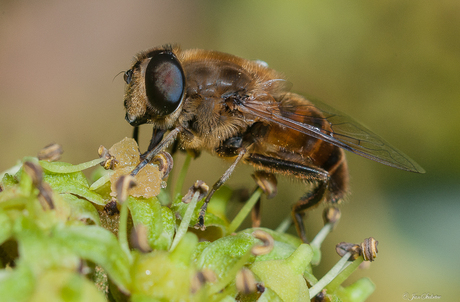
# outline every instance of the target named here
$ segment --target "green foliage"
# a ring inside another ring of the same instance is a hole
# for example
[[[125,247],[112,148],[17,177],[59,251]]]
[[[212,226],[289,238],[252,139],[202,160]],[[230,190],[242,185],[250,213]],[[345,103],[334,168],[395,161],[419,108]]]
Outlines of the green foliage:
[[[186,211],[191,204],[184,204],[179,195],[171,201],[165,192],[161,192],[161,202],[156,198],[129,197],[122,206],[122,213],[130,212],[124,222],[121,215],[108,213],[103,207],[111,201],[108,172],[97,170],[93,182],[100,181],[93,189],[81,170],[99,164],[100,160],[74,166],[66,163],[50,163],[31,158],[24,159],[41,166],[43,183],[49,184],[53,207],[43,202],[43,188],[21,164],[17,166],[14,175],[6,173],[2,176],[0,198],[0,296],[3,301],[304,301],[310,301],[309,288],[318,281],[312,274],[311,262],[315,251],[292,235],[261,228],[274,239],[273,250],[264,254],[254,254],[251,250],[262,242],[252,234],[257,229],[248,229],[232,234],[239,222],[230,222],[224,213],[232,192],[224,187],[216,193],[211,202],[206,215],[206,231],[194,229],[202,201],[195,204],[189,216]],[[335,301],[363,301],[373,292],[373,284],[367,279],[363,279],[346,288],[339,287],[333,292],[328,292],[327,300]],[[251,293],[243,293],[235,281],[242,268],[249,268],[260,289]],[[142,250],[132,239],[130,246],[126,245],[128,237],[137,237],[137,241],[145,240],[148,250]],[[186,224],[185,232],[179,235],[177,231],[182,222]],[[171,248],[176,235],[178,243]]]

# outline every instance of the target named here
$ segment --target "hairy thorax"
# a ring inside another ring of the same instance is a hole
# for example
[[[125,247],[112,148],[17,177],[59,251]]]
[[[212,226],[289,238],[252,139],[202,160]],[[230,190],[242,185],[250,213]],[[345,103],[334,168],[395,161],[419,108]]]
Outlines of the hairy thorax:
[[[180,136],[184,148],[204,148],[211,152],[227,139],[245,131],[254,121],[244,117],[242,113],[237,110],[237,104],[250,95],[255,84],[254,76],[239,66],[230,62],[212,61],[196,62],[184,65],[186,75],[194,75],[192,76],[187,76],[187,83],[186,98],[182,110],[182,114],[179,118],[178,123],[188,130]]]

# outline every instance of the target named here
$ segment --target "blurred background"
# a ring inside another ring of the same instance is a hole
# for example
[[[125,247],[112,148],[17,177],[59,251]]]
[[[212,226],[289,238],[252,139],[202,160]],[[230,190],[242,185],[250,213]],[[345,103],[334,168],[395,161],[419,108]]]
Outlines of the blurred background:
[[[440,296],[442,301],[458,301],[460,297],[459,281],[460,221],[460,158],[459,154],[460,108],[460,1],[391,0],[382,2],[304,1],[68,1],[0,1],[0,171],[9,168],[25,155],[34,155],[47,144],[57,141],[64,149],[63,161],[78,163],[94,159],[99,145],[109,146],[132,134],[132,128],[124,119],[123,97],[124,87],[123,76],[117,74],[130,68],[133,56],[141,50],[167,43],[178,43],[184,48],[205,48],[231,53],[245,58],[263,60],[273,68],[284,73],[293,84],[292,90],[313,96],[354,117],[416,160],[428,173],[418,174],[397,170],[348,153],[351,181],[351,193],[342,207],[342,220],[323,246],[323,262],[315,271],[321,277],[339,258],[335,253],[335,245],[342,241],[358,243],[371,235],[379,241],[379,257],[368,269],[356,272],[346,284],[368,275],[378,287],[368,301],[400,301],[412,295],[432,294]],[[306,189],[298,182],[280,179],[278,198],[263,202],[263,226],[276,227],[289,212],[291,205]],[[226,162],[204,155],[192,163],[185,187],[199,179],[213,184],[228,166]],[[228,184],[233,187],[253,186],[250,167],[240,167]],[[309,237],[313,237],[322,225],[320,208],[310,213],[307,223]],[[142,126],[141,149],[146,150],[151,132],[151,126]],[[176,161],[176,168],[184,158],[180,157]]]

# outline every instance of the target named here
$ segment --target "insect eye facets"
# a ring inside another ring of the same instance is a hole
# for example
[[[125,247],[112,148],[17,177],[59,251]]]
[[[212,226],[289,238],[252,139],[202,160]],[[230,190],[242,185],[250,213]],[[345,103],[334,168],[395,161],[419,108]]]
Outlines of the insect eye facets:
[[[124,81],[128,84],[130,84],[131,80],[132,80],[133,70],[131,69],[127,71],[124,74]]]
[[[153,55],[146,69],[145,76],[145,82],[146,94],[148,101],[153,108],[157,110],[159,116],[163,116],[171,114],[180,106],[185,87],[185,76],[179,61],[173,54],[164,52]]]

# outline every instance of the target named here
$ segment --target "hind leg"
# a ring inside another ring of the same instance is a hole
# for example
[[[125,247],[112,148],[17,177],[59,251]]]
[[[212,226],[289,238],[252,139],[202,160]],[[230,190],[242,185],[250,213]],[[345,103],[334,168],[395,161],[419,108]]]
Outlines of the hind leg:
[[[307,242],[306,234],[303,224],[303,212],[319,204],[328,189],[330,179],[329,172],[316,166],[297,163],[269,157],[259,154],[250,154],[246,161],[256,166],[258,169],[267,171],[271,173],[275,172],[290,175],[292,175],[305,181],[305,182],[317,184],[315,188],[309,193],[305,195],[293,206],[292,211],[293,220],[295,224],[298,234],[303,241]]]
[[[305,227],[303,222],[303,218],[305,215],[305,211],[313,208],[318,205],[323,198],[326,192],[327,186],[327,181],[323,182],[319,182],[317,186],[310,192],[301,197],[292,208],[292,213],[291,211],[292,216],[297,232],[299,236],[303,242],[308,243],[308,240],[306,234]]]
[[[309,243],[307,239],[303,220],[306,211],[312,209],[320,203],[324,199],[329,203],[336,204],[342,199],[346,192],[348,187],[348,168],[346,162],[342,159],[330,173],[330,177],[324,178],[316,183],[317,184],[312,191],[306,194],[296,202],[292,209],[292,215],[295,226],[299,236],[303,242]]]

